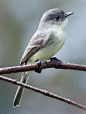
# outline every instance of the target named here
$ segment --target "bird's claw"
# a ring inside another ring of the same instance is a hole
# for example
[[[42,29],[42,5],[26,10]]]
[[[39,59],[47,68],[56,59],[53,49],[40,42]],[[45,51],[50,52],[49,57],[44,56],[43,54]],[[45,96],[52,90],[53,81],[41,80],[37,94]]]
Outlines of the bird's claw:
[[[61,65],[62,61],[55,57],[51,58],[50,57],[50,61],[54,61],[52,62],[56,61],[56,66],[60,67],[59,66]]]
[[[49,61],[55,61],[62,62],[62,61],[55,57],[53,57],[49,59],[51,60]]]
[[[46,62],[44,61],[36,60],[35,62],[39,67],[39,68],[35,70],[35,72],[40,73],[41,73],[42,69],[40,68],[41,64],[43,64],[44,67],[46,64]]]

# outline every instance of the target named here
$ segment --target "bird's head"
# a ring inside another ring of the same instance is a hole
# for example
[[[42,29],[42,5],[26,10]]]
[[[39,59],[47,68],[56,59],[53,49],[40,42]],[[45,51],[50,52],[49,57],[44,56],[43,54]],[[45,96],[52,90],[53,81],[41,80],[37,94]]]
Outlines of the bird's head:
[[[67,17],[71,15],[72,14],[74,13],[72,12],[65,13],[63,10],[56,8],[55,9],[51,9],[45,12],[42,17],[40,21],[39,28],[42,28],[40,27],[45,28],[50,27],[48,28],[53,27],[58,28],[65,29],[66,25],[67,25],[68,19]]]

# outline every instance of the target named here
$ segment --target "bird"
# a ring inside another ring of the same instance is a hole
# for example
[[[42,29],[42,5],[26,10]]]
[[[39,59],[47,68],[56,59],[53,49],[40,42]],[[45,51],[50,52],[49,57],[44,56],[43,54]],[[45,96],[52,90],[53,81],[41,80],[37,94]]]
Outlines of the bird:
[[[61,48],[63,45],[65,41],[66,35],[65,29],[67,25],[68,21],[68,16],[72,15],[74,13],[72,12],[65,13],[62,9],[56,8],[52,9],[50,9],[44,13],[39,23],[38,29],[37,30],[33,36],[32,37],[28,45],[25,50],[20,62],[20,65],[26,64],[24,65],[32,64],[37,60],[45,61],[49,59],[55,55]],[[20,105],[22,95],[24,91],[24,87],[20,86],[19,85],[15,95],[13,103],[13,104],[14,109],[17,105],[18,108]],[[30,76],[33,71],[27,71],[29,72],[24,72],[22,73],[20,82],[24,83],[28,83],[27,82]]]

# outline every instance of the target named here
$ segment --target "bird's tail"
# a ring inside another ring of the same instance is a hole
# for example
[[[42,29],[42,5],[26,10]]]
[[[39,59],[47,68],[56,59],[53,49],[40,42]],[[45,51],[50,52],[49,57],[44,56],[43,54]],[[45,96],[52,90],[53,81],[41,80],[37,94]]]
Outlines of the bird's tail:
[[[17,105],[18,108],[20,105],[21,98],[24,90],[24,87],[20,86],[19,85],[15,95],[13,103],[13,104],[14,109]],[[22,76],[20,82],[25,83],[27,83],[28,79],[29,79],[30,75],[32,72],[31,71],[29,72],[22,73]]]

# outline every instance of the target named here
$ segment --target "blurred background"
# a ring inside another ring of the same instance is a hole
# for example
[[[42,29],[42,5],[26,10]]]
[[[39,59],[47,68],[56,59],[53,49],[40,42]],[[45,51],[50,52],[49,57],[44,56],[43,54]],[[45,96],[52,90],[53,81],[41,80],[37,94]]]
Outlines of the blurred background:
[[[66,41],[63,47],[62,48],[55,56],[65,62],[80,64],[86,64],[86,0],[32,0],[0,0],[0,67],[14,66],[19,65],[20,60],[27,45],[30,39],[37,29],[40,19],[42,15],[45,11],[50,9],[53,8],[60,8],[64,10],[66,12],[74,12],[74,14],[69,17],[69,22],[66,29]],[[86,112],[76,107],[70,105],[58,100],[49,98],[33,91],[25,89],[25,91],[22,98],[21,105],[19,108],[13,108],[13,101],[17,86],[0,80],[0,114],[86,114]],[[36,87],[47,90],[51,92],[67,98],[79,103],[80,103],[86,106],[86,72],[78,71],[66,70],[46,69],[48,70],[43,70],[41,74],[33,73],[30,78],[28,82],[28,84],[29,84]],[[21,74],[22,73],[17,73],[13,74],[3,75],[14,79],[20,80]]]

